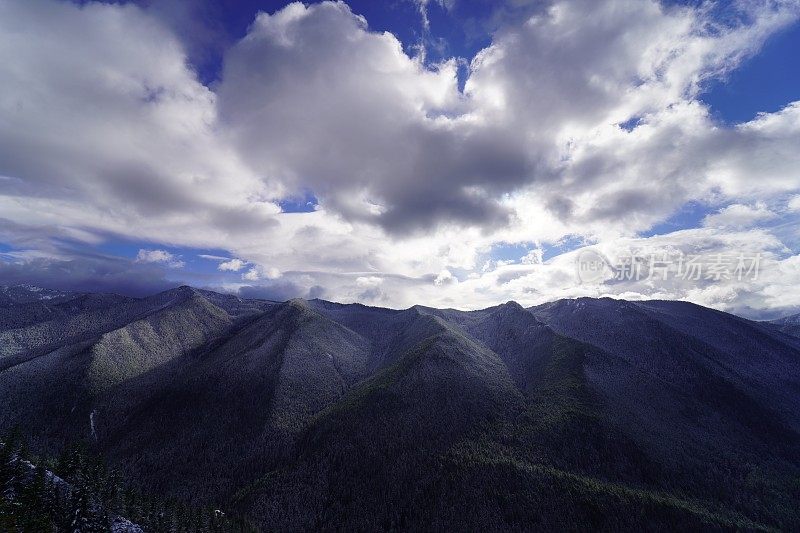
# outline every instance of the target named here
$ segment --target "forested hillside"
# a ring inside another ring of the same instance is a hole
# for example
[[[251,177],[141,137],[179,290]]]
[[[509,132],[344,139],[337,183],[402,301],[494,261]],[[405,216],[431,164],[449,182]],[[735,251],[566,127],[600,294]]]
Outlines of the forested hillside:
[[[4,291],[1,336],[14,342],[0,357],[0,430],[18,427],[28,446],[5,444],[3,518],[6,529],[40,521],[64,528],[76,514],[107,524],[122,516],[148,531],[201,531],[252,527],[258,530],[576,529],[625,530],[657,529],[795,530],[800,523],[800,340],[771,323],[758,323],[688,303],[599,299],[562,300],[527,310],[514,302],[471,312],[420,307],[395,310],[314,300],[281,302],[250,300],[184,287],[142,299],[15,289]],[[53,491],[53,473],[74,489]]]
[[[107,466],[102,458],[92,453],[85,444],[76,444],[65,448],[57,458],[32,454],[17,432],[11,432],[0,443],[0,531],[38,533],[51,531],[66,532],[87,532],[142,533],[146,531],[171,532],[247,532],[255,530],[247,522],[228,516],[219,509],[191,507],[179,502],[143,494],[133,488],[120,472]]]

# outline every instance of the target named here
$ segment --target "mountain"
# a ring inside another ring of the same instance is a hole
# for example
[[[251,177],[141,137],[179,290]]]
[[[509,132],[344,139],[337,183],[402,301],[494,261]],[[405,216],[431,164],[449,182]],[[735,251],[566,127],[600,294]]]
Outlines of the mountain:
[[[93,433],[93,403],[115,387],[198,348],[232,329],[259,306],[269,304],[230,302],[227,310],[215,305],[195,289],[184,287],[142,299],[131,299],[108,295],[78,295],[68,300],[45,305],[51,312],[43,320],[0,332],[0,339],[14,339],[13,350],[7,350],[0,360],[3,378],[0,382],[0,399],[6,407],[0,415],[0,423],[5,427],[24,425],[37,432],[34,441],[40,439],[45,444],[56,442],[62,443]]]
[[[54,303],[64,299],[69,299],[75,294],[73,293],[55,290],[29,285],[18,285],[14,286],[0,286],[0,301],[3,305],[16,304],[22,304],[47,301],[47,302]]]
[[[81,438],[141,489],[195,505],[213,505],[245,515],[261,530],[402,529],[800,529],[796,500],[800,495],[800,340],[776,327],[683,302],[592,299],[562,300],[527,309],[513,302],[474,312],[416,306],[399,310],[313,300],[267,302],[183,287],[145,298],[63,293],[42,300],[33,289],[7,289],[1,306],[0,338],[7,340],[0,357],[0,429],[22,428],[36,449],[53,453]]]
[[[775,326],[782,332],[800,338],[800,313],[772,321],[771,323]]]

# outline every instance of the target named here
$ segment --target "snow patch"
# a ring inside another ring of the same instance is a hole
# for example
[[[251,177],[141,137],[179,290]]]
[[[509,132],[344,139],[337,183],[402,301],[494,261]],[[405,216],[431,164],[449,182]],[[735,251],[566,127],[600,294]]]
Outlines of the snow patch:
[[[111,525],[111,529],[112,533],[144,533],[144,530],[139,526],[122,517],[117,516],[113,518],[113,521]]]

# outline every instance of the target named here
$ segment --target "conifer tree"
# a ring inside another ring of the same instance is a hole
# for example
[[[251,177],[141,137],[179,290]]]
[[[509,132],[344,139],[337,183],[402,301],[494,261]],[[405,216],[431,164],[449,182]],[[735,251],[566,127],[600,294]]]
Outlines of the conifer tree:
[[[94,503],[89,486],[89,480],[83,473],[79,471],[76,477],[76,481],[73,490],[72,519],[69,530],[73,533],[95,533],[106,532],[109,527],[109,519],[106,513]]]
[[[48,502],[50,498],[47,493],[48,487],[46,476],[46,472],[43,467],[37,466],[32,473],[28,472],[28,476],[22,475],[27,478],[21,484],[18,491],[17,498],[19,505],[19,514],[16,525],[19,530],[25,532],[40,532],[52,530],[53,522],[50,515]]]

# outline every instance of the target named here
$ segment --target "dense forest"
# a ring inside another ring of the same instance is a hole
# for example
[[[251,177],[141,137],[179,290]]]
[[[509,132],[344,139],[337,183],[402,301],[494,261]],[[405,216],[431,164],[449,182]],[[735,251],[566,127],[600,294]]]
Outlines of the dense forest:
[[[195,507],[141,493],[129,485],[119,471],[111,468],[83,442],[67,446],[57,458],[33,455],[18,431],[12,431],[0,443],[0,531],[27,533],[55,532],[86,533],[114,532],[137,533],[141,532],[174,533],[249,532],[256,531],[246,522],[214,508]]]

